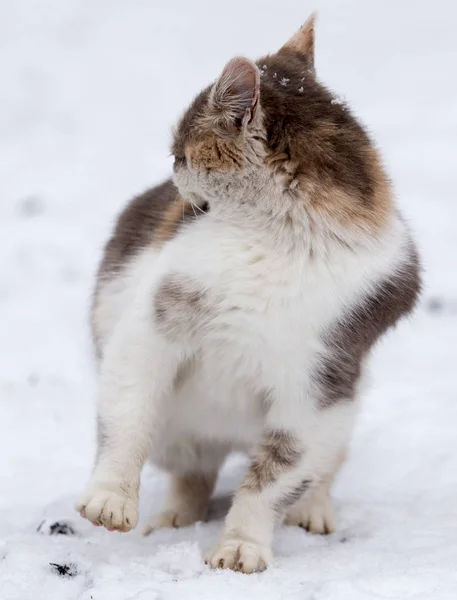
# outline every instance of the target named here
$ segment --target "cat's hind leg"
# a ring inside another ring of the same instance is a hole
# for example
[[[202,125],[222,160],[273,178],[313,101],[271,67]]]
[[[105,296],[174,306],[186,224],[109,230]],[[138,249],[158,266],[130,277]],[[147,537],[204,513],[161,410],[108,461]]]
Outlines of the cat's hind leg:
[[[168,453],[172,458],[168,467],[171,472],[169,485],[163,506],[161,511],[151,517],[143,533],[147,535],[160,528],[181,527],[189,526],[196,522],[206,520],[210,501],[217,479],[218,471],[228,452],[227,448],[207,443],[186,444],[185,458],[179,463],[179,457],[183,455],[182,449],[169,449]]]
[[[143,534],[148,535],[154,531],[161,528],[174,528],[185,527],[206,519],[207,515],[209,502],[214,486],[217,477],[217,473],[190,473],[183,475],[172,474],[170,480],[169,486],[162,511],[152,516],[144,529]]]
[[[323,477],[319,483],[305,494],[292,506],[288,510],[284,521],[285,525],[298,526],[312,533],[321,534],[327,534],[335,532],[335,521],[330,489],[334,479],[345,459],[346,452],[342,450],[331,472],[327,475]]]

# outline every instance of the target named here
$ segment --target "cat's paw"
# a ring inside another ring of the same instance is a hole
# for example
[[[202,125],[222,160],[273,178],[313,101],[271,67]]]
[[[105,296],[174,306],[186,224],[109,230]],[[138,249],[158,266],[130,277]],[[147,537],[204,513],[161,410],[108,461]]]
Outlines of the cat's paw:
[[[203,521],[206,516],[206,510],[202,511],[188,510],[167,510],[152,516],[143,531],[143,535],[147,536],[154,531],[163,528],[179,528],[189,526],[199,521]]]
[[[135,527],[138,521],[138,498],[130,496],[118,487],[111,489],[108,487],[99,486],[101,487],[93,487],[81,498],[76,507],[82,517],[87,519],[97,526],[101,525],[110,531],[115,531],[127,532]]]
[[[305,496],[302,500],[289,509],[284,522],[287,525],[298,526],[303,528],[310,532],[318,534],[329,534],[335,532],[335,523],[333,509],[331,499],[327,493],[317,493],[307,497]]]
[[[270,549],[249,541],[244,540],[241,538],[223,538],[220,542],[205,555],[205,563],[216,569],[229,569],[247,574],[258,572],[265,570],[272,561],[272,554]]]

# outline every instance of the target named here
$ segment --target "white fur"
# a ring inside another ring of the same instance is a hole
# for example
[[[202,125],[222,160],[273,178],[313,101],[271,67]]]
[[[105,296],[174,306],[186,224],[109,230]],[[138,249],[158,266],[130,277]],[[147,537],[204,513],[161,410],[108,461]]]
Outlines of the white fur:
[[[357,403],[343,401],[328,409],[317,409],[309,374],[318,353],[323,351],[321,333],[381,280],[396,270],[406,258],[407,235],[400,219],[393,215],[382,236],[361,238],[349,249],[333,237],[316,237],[315,228],[304,222],[301,237],[285,226],[265,226],[260,215],[246,206],[244,218],[229,220],[227,210],[212,208],[210,213],[168,242],[160,251],[149,247],[131,261],[117,278],[100,286],[95,319],[103,350],[100,378],[99,414],[106,437],[89,488],[79,506],[90,520],[123,530],[135,526],[140,470],[146,458],[173,472],[216,472],[228,451],[235,448],[254,452],[264,430],[285,430],[298,438],[306,449],[299,464],[262,492],[253,495],[239,490],[227,518],[221,543],[206,556],[211,566],[234,566],[234,561],[242,561],[247,572],[261,568],[271,560],[271,542],[275,518],[272,506],[282,493],[306,479],[318,481],[327,473],[349,439]],[[201,285],[211,308],[209,325],[178,342],[169,340],[157,329],[153,304],[156,291],[164,277],[179,272]],[[175,379],[178,369],[182,369],[178,386]],[[314,236],[311,253],[310,236]]]

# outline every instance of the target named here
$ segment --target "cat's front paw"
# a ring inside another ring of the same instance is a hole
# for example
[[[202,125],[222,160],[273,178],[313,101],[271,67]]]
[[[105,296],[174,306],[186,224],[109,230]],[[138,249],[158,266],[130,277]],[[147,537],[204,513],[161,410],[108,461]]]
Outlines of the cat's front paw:
[[[138,497],[126,493],[119,487],[112,488],[100,486],[91,487],[78,503],[76,508],[80,513],[82,517],[87,519],[97,526],[101,525],[111,531],[118,530],[116,531],[127,532],[134,528],[138,521]]]
[[[270,549],[255,543],[238,538],[223,538],[220,542],[205,555],[205,563],[216,569],[229,569],[247,574],[258,572],[265,570],[272,561],[273,557]]]

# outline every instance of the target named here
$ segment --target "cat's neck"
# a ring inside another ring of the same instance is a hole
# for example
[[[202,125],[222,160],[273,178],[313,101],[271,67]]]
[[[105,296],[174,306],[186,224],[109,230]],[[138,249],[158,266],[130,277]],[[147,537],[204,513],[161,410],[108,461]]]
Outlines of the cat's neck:
[[[265,195],[257,197],[247,202],[233,202],[229,203],[216,201],[210,202],[210,215],[222,230],[226,227],[248,240],[262,238],[272,249],[281,254],[302,254],[308,256],[325,256],[336,247],[350,251],[360,247],[372,245],[374,240],[372,235],[367,235],[361,230],[345,228],[338,223],[307,210],[303,203],[298,202],[293,198],[284,197],[283,202],[278,202],[277,198],[272,199]]]

